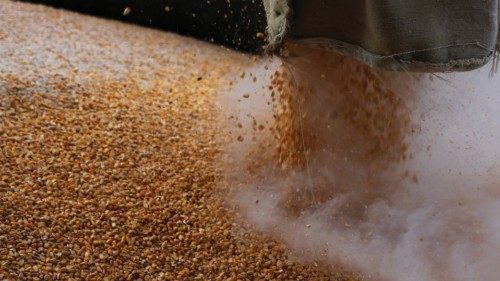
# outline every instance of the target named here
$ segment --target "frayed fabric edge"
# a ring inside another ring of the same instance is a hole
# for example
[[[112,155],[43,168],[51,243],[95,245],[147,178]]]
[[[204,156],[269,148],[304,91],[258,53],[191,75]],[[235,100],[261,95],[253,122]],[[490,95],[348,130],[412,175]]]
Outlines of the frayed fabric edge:
[[[496,45],[496,50],[494,51],[492,65],[490,72],[490,76],[493,76],[498,73],[498,69],[500,64],[499,62],[500,58],[500,40]]]
[[[291,18],[292,10],[289,4],[289,0],[263,0],[267,21],[267,30],[268,42],[265,48],[266,51],[271,52],[277,50],[282,44],[287,36],[288,35],[291,23]]]
[[[497,39],[496,47],[494,52],[492,65],[490,73],[490,76],[494,76],[498,72],[500,56],[500,1],[498,4],[498,11],[497,18],[498,22]]]
[[[399,59],[395,56],[383,56],[374,54],[364,49],[359,46],[328,38],[311,38],[305,39],[292,40],[294,44],[299,44],[315,48],[320,48],[327,51],[339,53],[354,58],[367,64],[373,67],[380,68],[391,71],[431,72],[449,72],[456,71],[463,72],[473,70],[482,67],[492,60],[497,59],[493,63],[498,65],[498,59],[499,49],[490,51],[490,54],[483,57],[454,60],[450,60],[445,63],[432,63],[413,60],[403,60]]]

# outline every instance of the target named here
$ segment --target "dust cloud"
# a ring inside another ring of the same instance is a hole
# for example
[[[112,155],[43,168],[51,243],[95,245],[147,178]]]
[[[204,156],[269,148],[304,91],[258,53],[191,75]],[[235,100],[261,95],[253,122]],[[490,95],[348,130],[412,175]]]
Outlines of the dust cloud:
[[[230,201],[241,214],[242,219],[252,223],[256,229],[285,242],[296,257],[307,263],[315,262],[325,267],[336,268],[341,267],[358,273],[364,280],[497,280],[500,273],[500,117],[500,75],[489,76],[489,67],[466,73],[432,74],[399,73],[374,70],[354,60],[339,55],[292,44],[287,57],[262,59],[239,75],[232,90],[220,100],[229,139],[224,160],[226,175],[225,183],[231,188]]]

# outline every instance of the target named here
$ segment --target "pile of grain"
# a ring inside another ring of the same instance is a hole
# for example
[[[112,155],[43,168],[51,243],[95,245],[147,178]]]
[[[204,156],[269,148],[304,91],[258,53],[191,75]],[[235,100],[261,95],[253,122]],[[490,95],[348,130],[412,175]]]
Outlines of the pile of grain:
[[[6,280],[243,280],[343,280],[343,274],[323,272],[314,265],[304,266],[289,259],[284,246],[268,237],[253,233],[244,226],[234,223],[232,212],[224,209],[217,188],[221,175],[215,162],[222,147],[218,140],[216,94],[232,66],[251,64],[250,58],[173,35],[32,5],[0,0],[0,169],[0,279]]]

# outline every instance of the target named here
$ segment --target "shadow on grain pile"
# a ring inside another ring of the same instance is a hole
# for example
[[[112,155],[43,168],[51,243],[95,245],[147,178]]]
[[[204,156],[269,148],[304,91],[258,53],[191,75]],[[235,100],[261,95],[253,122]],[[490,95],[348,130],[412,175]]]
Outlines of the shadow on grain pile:
[[[240,75],[241,79],[222,103],[229,110],[225,119],[229,133],[229,142],[225,153],[226,182],[231,188],[231,201],[245,219],[261,231],[284,241],[303,262],[320,264],[333,270],[342,267],[355,271],[368,280],[494,280],[500,272],[496,265],[500,259],[500,220],[497,215],[500,210],[500,126],[496,120],[500,120],[500,97],[494,94],[500,78],[489,77],[486,69],[460,74],[432,75],[376,71],[352,59],[297,45],[290,45],[290,56],[281,60],[276,58],[263,60]]]

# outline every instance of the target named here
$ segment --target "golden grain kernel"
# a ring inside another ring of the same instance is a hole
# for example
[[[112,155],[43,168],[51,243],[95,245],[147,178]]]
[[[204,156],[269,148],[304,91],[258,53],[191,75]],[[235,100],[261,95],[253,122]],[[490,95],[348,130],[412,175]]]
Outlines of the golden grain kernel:
[[[8,16],[0,17],[2,48],[10,54],[0,66],[0,144],[0,200],[2,223],[0,238],[0,279],[4,280],[106,280],[218,280],[266,280],[298,280],[300,276],[320,276],[324,280],[338,280],[333,275],[311,266],[303,266],[289,259],[281,243],[234,223],[236,213],[225,208],[224,199],[220,197],[222,173],[215,165],[223,145],[219,138],[218,109],[215,95],[221,86],[239,74],[227,72],[235,65],[247,66],[253,63],[251,57],[225,51],[177,35],[20,2],[0,0],[3,11]],[[199,69],[210,70],[211,75],[201,78]],[[125,8],[123,15],[131,13],[130,8]]]

